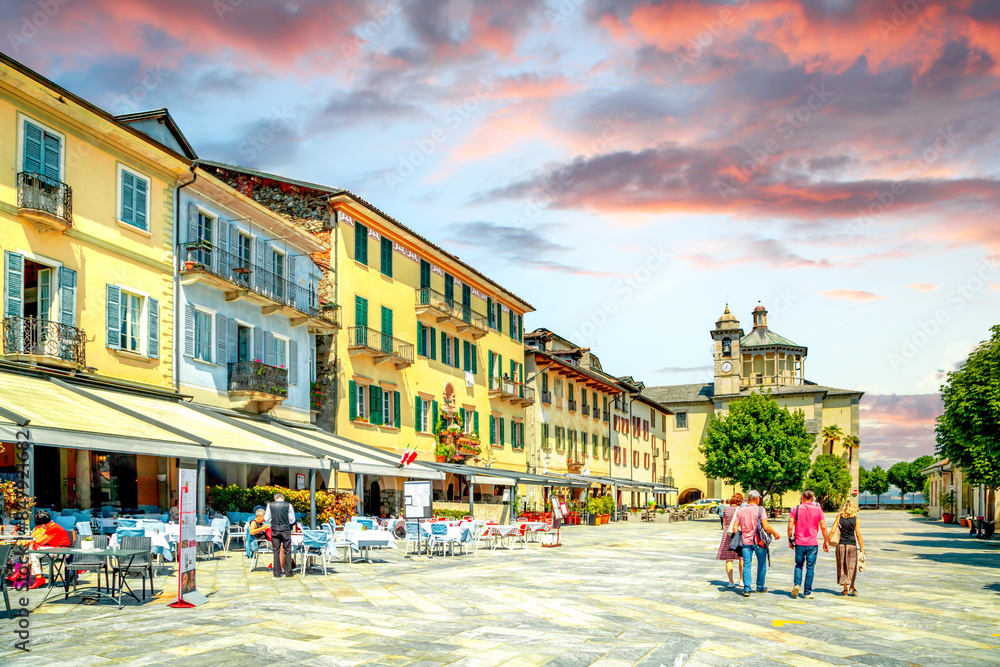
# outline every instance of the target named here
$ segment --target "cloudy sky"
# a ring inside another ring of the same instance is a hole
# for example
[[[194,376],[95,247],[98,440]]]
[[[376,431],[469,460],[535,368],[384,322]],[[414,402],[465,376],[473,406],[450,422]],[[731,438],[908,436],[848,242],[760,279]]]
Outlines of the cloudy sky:
[[[658,385],[710,379],[710,329],[727,302],[745,327],[758,300],[770,309],[770,328],[809,348],[807,377],[822,384],[863,389],[863,462],[885,464],[931,452],[941,376],[987,336],[1000,298],[1000,231],[997,225],[1000,4],[992,0],[681,0],[653,2],[626,0],[377,0],[371,4],[322,0],[165,0],[141,3],[118,0],[7,1],[1,4],[2,51],[115,114],[167,106],[200,155],[352,190],[497,279],[538,308],[525,324],[553,329],[598,352],[607,369]]]

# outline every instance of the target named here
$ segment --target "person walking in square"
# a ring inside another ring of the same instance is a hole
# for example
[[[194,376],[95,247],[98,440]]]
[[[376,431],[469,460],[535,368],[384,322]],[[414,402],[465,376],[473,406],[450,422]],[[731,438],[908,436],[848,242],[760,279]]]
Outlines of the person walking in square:
[[[858,569],[858,553],[864,553],[863,539],[859,527],[859,519],[857,515],[857,508],[848,500],[844,504],[836,520],[840,530],[840,539],[835,551],[837,565],[838,583],[843,586],[842,596],[856,596],[858,592],[855,587],[855,582]]]
[[[795,553],[794,583],[791,597],[797,600],[803,581],[803,567],[805,568],[804,587],[804,599],[814,599],[813,590],[814,570],[819,548],[818,533],[821,528],[824,539],[824,551],[829,552],[829,536],[822,508],[815,501],[815,493],[807,488],[801,495],[801,503],[792,509],[788,527],[789,546]]]
[[[282,493],[278,492],[274,494],[274,502],[268,503],[263,521],[270,524],[272,536],[273,562],[273,575],[276,579],[282,576],[292,577],[291,537],[292,529],[296,522],[293,506],[286,502]]]
[[[733,495],[726,506],[722,508],[720,513],[723,533],[716,559],[726,561],[726,570],[729,581],[727,587],[732,588],[736,586],[743,587],[742,572],[742,554],[730,548],[730,533],[726,530],[731,523],[736,512],[743,501],[743,495],[738,493]],[[738,564],[736,568],[739,582],[734,585],[734,563]]]
[[[762,526],[765,532],[771,535],[775,539],[780,539],[780,534],[771,527],[767,520],[764,510],[760,505],[761,501],[761,494],[755,490],[750,490],[747,495],[748,504],[744,507],[739,508],[736,512],[729,532],[741,531],[742,545],[743,570],[742,574],[744,590],[743,597],[749,597],[751,590],[751,562],[754,555],[757,559],[756,591],[760,593],[766,592],[765,579],[766,575],[768,547],[759,540],[757,534],[758,526]]]

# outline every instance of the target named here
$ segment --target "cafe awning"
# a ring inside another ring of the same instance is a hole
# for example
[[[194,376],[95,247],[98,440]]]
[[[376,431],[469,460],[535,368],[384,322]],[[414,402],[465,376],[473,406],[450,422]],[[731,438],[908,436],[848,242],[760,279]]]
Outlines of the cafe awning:
[[[428,462],[426,465],[445,472],[470,478],[470,483],[476,483],[504,485],[504,482],[491,481],[498,478],[507,480],[506,485],[517,483],[536,486],[559,487],[583,487],[587,485],[579,481],[562,477],[545,475],[495,468],[482,468],[475,466],[448,463]]]
[[[620,490],[656,493],[676,493],[677,489],[669,486],[657,483],[640,481],[623,478],[588,475],[573,474],[567,473],[566,477],[588,482],[592,484],[610,485],[616,487]]]

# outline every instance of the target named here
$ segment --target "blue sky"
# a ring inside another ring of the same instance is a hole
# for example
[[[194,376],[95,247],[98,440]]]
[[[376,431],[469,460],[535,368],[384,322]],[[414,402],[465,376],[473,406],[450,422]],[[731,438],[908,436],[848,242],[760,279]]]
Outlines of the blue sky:
[[[608,370],[656,385],[710,380],[710,329],[727,302],[746,328],[758,300],[769,309],[771,329],[810,349],[805,374],[814,382],[863,390],[862,462],[887,464],[932,452],[937,387],[995,322],[1000,290],[1000,234],[993,218],[999,198],[997,117],[1000,8],[984,0],[896,4],[852,0],[498,1],[289,2],[172,0],[155,3],[76,0],[51,6],[17,0],[0,6],[4,52],[115,114],[167,106],[200,155],[352,190],[493,277],[537,307],[525,326],[545,326],[596,350]]]

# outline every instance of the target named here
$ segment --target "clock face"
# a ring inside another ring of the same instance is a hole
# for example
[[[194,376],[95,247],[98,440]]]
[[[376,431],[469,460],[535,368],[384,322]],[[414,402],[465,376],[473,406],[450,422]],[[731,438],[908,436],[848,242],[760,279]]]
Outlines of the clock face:
[[[730,372],[732,370],[732,366],[731,362],[727,361],[726,361],[721,364],[721,370],[726,373]]]

